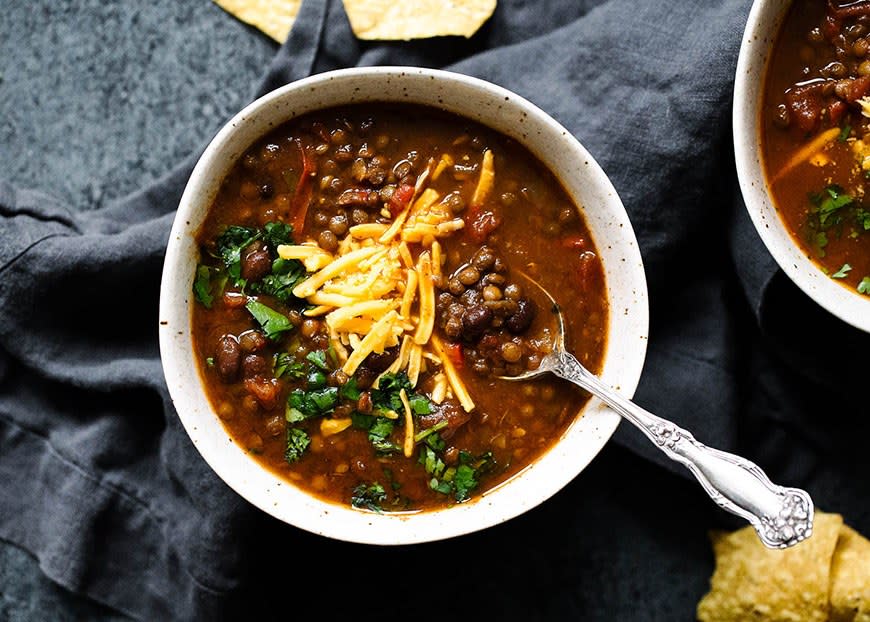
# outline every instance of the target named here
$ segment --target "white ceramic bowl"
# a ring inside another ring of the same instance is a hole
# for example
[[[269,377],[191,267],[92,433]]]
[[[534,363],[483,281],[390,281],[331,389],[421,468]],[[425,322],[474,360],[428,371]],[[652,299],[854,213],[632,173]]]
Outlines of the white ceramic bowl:
[[[388,100],[424,104],[452,111],[493,128],[523,143],[555,173],[583,211],[605,267],[610,309],[608,346],[601,377],[630,397],[639,380],[646,349],[648,314],[645,276],[634,233],[615,189],[588,152],[561,126],[533,104],[498,86],[462,75],[425,69],[381,67],[335,71],[295,82],[262,97],[240,112],[217,134],[196,165],[178,208],[167,250],[161,287],[159,337],[164,371],[175,408],[194,445],[218,475],[248,501],[277,518],[309,531],[342,540],[381,544],[405,544],[441,539],[477,530],[503,522],[541,503],[571,481],[599,452],[616,428],[620,418],[594,399],[553,448],[520,474],[476,500],[444,510],[409,514],[373,514],[319,500],[263,468],[233,443],[207,400],[193,353],[190,325],[193,300],[191,289],[199,252],[194,238],[225,175],[245,149],[275,126],[310,111],[347,103]]]
[[[763,169],[760,140],[761,112],[765,71],[779,29],[792,0],[756,0],[752,6],[743,38],[738,61],[734,87],[733,128],[736,167],[743,197],[749,214],[762,240],[778,264],[794,283],[819,305],[846,322],[866,332],[870,332],[870,297],[858,293],[833,280],[801,250],[786,228],[770,196]]]

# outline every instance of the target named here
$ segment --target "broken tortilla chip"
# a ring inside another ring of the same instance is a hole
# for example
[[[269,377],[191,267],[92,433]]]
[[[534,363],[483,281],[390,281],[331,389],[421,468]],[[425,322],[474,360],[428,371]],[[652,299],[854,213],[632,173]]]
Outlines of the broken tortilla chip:
[[[845,524],[841,529],[839,539],[832,559],[830,588],[831,622],[870,622],[870,541]]]
[[[238,19],[260,30],[279,43],[283,43],[289,34],[300,7],[302,0],[212,0],[220,7]]]
[[[760,541],[753,528],[747,527],[732,533],[717,533],[712,535],[716,566],[711,582],[711,591],[700,600],[697,610],[698,619],[702,622],[730,622],[740,620],[763,620],[785,622],[823,622],[829,619],[829,593],[832,561],[843,522],[841,515],[816,512],[812,536],[798,545],[788,549],[767,549]]]
[[[407,40],[440,36],[462,36],[469,38],[490,18],[496,6],[496,0],[420,0],[413,2],[396,2],[392,0],[342,0],[353,31],[358,38],[366,40]]]

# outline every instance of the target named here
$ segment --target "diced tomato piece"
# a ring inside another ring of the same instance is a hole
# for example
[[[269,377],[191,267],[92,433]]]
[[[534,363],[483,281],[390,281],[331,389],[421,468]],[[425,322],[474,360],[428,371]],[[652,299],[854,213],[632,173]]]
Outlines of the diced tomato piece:
[[[446,343],[444,346],[444,351],[448,358],[456,368],[460,369],[464,367],[464,356],[461,345],[458,343]]]
[[[502,218],[489,211],[480,211],[471,218],[470,230],[472,238],[478,242],[484,242],[489,235],[502,223]]]
[[[823,83],[814,83],[794,87],[788,90],[785,95],[785,102],[797,126],[801,131],[809,133],[816,130],[821,119],[821,114],[823,106]]]
[[[401,185],[394,191],[389,203],[388,208],[391,214],[394,218],[405,209],[413,196],[414,192],[414,186],[410,185]]]
[[[280,388],[277,380],[273,378],[265,378],[259,377],[249,378],[244,380],[244,386],[247,392],[255,398],[265,410],[271,410],[276,407],[280,396]]]

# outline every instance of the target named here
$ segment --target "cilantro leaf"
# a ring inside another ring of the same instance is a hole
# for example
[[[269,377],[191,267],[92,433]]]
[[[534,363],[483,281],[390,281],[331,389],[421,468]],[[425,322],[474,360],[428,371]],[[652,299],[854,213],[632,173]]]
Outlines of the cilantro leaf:
[[[351,377],[348,381],[339,388],[339,394],[341,398],[352,401],[358,401],[360,397],[361,393],[357,385],[357,382],[355,378]]]
[[[286,375],[287,377],[297,379],[304,377],[305,373],[305,365],[301,362],[296,360],[291,354],[284,352],[275,355],[273,363],[273,374],[275,378],[280,378]]]
[[[196,274],[193,286],[193,291],[196,299],[208,309],[212,308],[213,296],[211,292],[211,269],[207,266],[203,265],[199,265],[196,270]]]
[[[298,417],[300,414],[303,419],[313,418],[321,416],[331,413],[338,401],[338,389],[335,387],[327,387],[318,389],[306,391],[301,389],[296,389],[289,394],[287,400],[287,416]],[[291,416],[291,411],[294,411]]]
[[[851,127],[848,123],[842,127],[840,132],[838,136],[838,141],[841,142],[846,142],[846,141],[851,133]]]
[[[870,230],[870,211],[865,210],[861,208],[858,208],[855,213],[856,219],[858,223],[859,228],[863,229],[864,232]]]
[[[326,350],[315,350],[308,353],[305,358],[314,365],[320,369],[328,372],[329,368],[326,362]]]
[[[870,276],[865,276],[857,286],[857,290],[858,292],[866,295],[870,295]]]
[[[470,497],[469,493],[478,486],[477,473],[475,469],[466,464],[462,464],[457,467],[455,475],[453,479],[453,484],[455,491],[455,499],[459,502],[465,501]]]
[[[267,337],[273,341],[278,339],[282,333],[294,329],[293,325],[285,315],[255,300],[251,299],[245,305],[248,310],[262,327]]]
[[[292,235],[293,231],[293,227],[289,224],[278,222],[267,222],[263,228],[263,239],[271,249],[276,250],[279,245],[293,244],[293,240]]]
[[[842,267],[835,273],[831,275],[831,278],[837,279],[841,279],[846,277],[849,271],[853,270],[852,269],[851,265],[845,262]]]
[[[368,485],[362,483],[355,487],[352,492],[351,503],[354,508],[361,509],[365,509],[379,513],[382,511],[381,505],[386,499],[386,492],[382,485],[377,482]]]
[[[271,273],[263,277],[258,283],[252,284],[251,291],[255,293],[260,293],[272,296],[286,304],[295,298],[292,293],[293,288],[306,278],[307,274],[303,264],[298,260],[287,260],[278,258],[273,261]]]
[[[376,411],[383,412],[387,411],[402,412],[403,406],[399,393],[404,388],[413,412],[417,414],[427,414],[431,412],[430,401],[425,397],[413,392],[413,388],[407,375],[403,372],[397,374],[387,373],[380,378],[377,389],[373,389],[371,393],[373,406]]]
[[[285,460],[290,463],[299,460],[310,444],[310,438],[304,430],[297,428],[288,428],[287,431],[285,455]]]
[[[233,279],[236,286],[244,287],[245,281],[241,277],[241,252],[260,237],[262,233],[256,229],[239,226],[229,226],[218,238],[216,243],[219,254],[223,261],[229,275]]]
[[[851,195],[844,193],[843,189],[836,185],[829,185],[825,189],[817,198],[818,213],[819,223],[823,230],[841,222],[842,218],[838,213],[842,208],[852,204],[854,200]]]

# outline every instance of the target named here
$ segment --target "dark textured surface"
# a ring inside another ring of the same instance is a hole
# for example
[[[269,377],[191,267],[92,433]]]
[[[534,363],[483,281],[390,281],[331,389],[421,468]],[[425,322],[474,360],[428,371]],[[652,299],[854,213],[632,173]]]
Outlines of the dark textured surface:
[[[72,2],[5,0],[0,27],[0,145],[4,177],[16,184],[40,189],[81,210],[93,209],[143,186],[163,174],[206,142],[232,114],[249,101],[257,82],[277,48],[273,41],[235,20],[208,0],[156,0],[151,2],[84,0]]]
[[[6,2],[0,28],[0,213],[1,313],[10,321],[0,326],[0,477],[13,484],[0,490],[0,528],[37,557],[5,544],[0,551],[0,620],[99,619],[112,613],[53,584],[46,576],[146,619],[184,618],[208,611],[214,619],[240,611],[272,618],[322,616],[327,602],[336,616],[360,618],[403,614],[426,620],[451,616],[532,620],[690,620],[713,567],[706,529],[740,524],[715,508],[695,484],[660,467],[640,435],[622,426],[615,440],[587,470],[555,498],[516,520],[476,535],[416,547],[382,548],[343,544],[301,533],[252,509],[215,478],[191,447],[168,402],[157,357],[155,299],[165,237],[187,171],[184,166],[152,192],[121,198],[189,159],[254,92],[276,49],[265,37],[234,21],[209,2],[47,2]],[[637,398],[641,404],[693,427],[698,437],[755,458],[778,481],[807,486],[822,508],[841,510],[860,531],[870,531],[866,481],[853,475],[869,468],[862,442],[870,431],[857,383],[867,366],[850,365],[850,349],[867,351],[867,338],[831,321],[776,272],[736,198],[728,125],[731,78],[748,0],[709,2],[504,0],[490,23],[472,40],[361,45],[350,36],[340,3],[332,2],[326,21],[319,1],[306,0],[306,25],[280,53],[266,84],[342,66],[394,63],[446,66],[511,87],[551,112],[582,140],[609,173],[633,220],[648,271],[652,320],[648,360]],[[371,577],[387,577],[393,592],[372,591]],[[142,301],[128,317],[130,296]],[[2,182],[47,193],[17,191]]]
[[[57,2],[53,0],[5,0],[0,21],[0,169],[7,180],[23,187],[37,188],[67,203],[73,210],[91,210],[135,190],[165,174],[182,159],[201,148],[230,116],[247,103],[278,45],[234,19],[208,0],[154,0],[144,4],[133,0]],[[44,576],[32,555],[0,540],[0,621],[73,620],[118,620],[127,618],[60,587]]]

